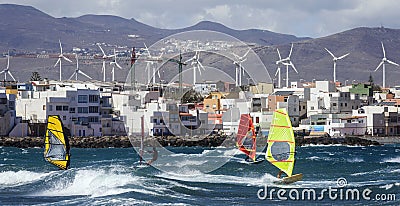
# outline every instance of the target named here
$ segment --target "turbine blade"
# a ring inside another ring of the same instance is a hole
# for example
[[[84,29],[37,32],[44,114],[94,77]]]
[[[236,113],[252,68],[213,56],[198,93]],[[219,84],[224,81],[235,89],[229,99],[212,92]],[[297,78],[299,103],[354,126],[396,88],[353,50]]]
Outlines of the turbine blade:
[[[351,53],[348,53],[344,55],[337,58],[339,60],[344,58],[350,54]]]
[[[289,65],[293,68],[296,73],[298,73],[298,72],[293,63],[290,61]]]
[[[377,71],[380,67],[380,65],[381,67],[384,62],[383,59],[374,71]]]
[[[102,51],[104,57],[105,56],[106,56],[105,52],[104,51],[100,45],[101,44],[97,44],[101,51]]]
[[[54,67],[56,67],[61,60],[61,58],[58,58],[57,62],[55,63]]]
[[[277,47],[277,52],[279,57],[279,61],[283,60],[282,59],[278,48]]]
[[[278,66],[278,70],[277,68],[276,72],[274,76],[277,76],[280,71],[280,68]]]
[[[381,42],[383,53],[385,59],[386,55],[384,47],[383,42]]]
[[[324,49],[334,58],[335,58],[334,54],[326,48]]]
[[[158,78],[161,79],[160,73],[159,70],[157,70]]]
[[[10,59],[9,53],[7,56],[7,65],[6,69],[9,69]]]
[[[199,61],[197,62],[200,67],[204,70],[205,70],[205,69],[201,62]]]
[[[6,72],[9,74],[14,81],[16,81],[14,77],[13,76],[10,71]]]
[[[232,56],[233,54],[235,58],[240,59],[240,57],[234,53],[232,51]]]
[[[69,78],[68,80],[71,80],[76,73],[76,70]]]
[[[393,65],[400,66],[400,65],[390,60],[387,60],[387,62]]]
[[[290,58],[292,53],[293,48],[293,44],[292,42],[290,52],[288,58]]]
[[[66,57],[64,56],[62,56],[64,60],[68,61],[72,63],[72,61]]]
[[[116,61],[115,64],[119,69],[123,69],[122,68]]]
[[[90,76],[79,70],[78,73],[81,74],[90,79],[92,79]]]
[[[59,39],[60,53],[61,55],[63,52],[62,45],[60,39]]]
[[[6,71],[4,70],[0,72],[0,74],[2,74]]]
[[[248,50],[242,57],[243,58],[247,56],[251,49],[250,47]]]

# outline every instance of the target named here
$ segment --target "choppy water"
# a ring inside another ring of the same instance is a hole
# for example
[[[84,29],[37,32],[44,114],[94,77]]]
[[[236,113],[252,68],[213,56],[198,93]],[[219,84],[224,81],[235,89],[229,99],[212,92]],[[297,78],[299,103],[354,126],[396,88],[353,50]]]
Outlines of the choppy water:
[[[137,166],[138,157],[133,148],[123,149],[114,148],[104,149],[71,149],[72,156],[71,169],[65,171],[61,171],[44,161],[42,148],[21,149],[4,147],[0,149],[0,205],[29,205],[33,204],[48,205],[231,205],[264,205],[271,204],[292,205],[327,204],[372,205],[379,204],[400,205],[400,145],[386,145],[377,147],[317,146],[298,147],[296,155],[297,159],[294,173],[304,173],[304,180],[291,185],[277,185],[273,183],[278,170],[266,161],[260,164],[248,165],[243,160],[244,156],[236,152],[235,148],[221,148],[216,152],[209,148],[169,148],[173,153],[160,153],[160,161],[154,165],[158,168]],[[308,200],[308,196],[304,196],[306,200],[302,200],[301,193],[306,189],[316,190],[318,199],[322,190],[330,188],[338,189],[336,201],[331,199],[326,192],[323,200]],[[372,200],[367,200],[360,197],[360,200],[345,199],[345,193],[347,188],[356,189],[362,192],[366,189],[372,190],[368,196]],[[219,158],[225,158],[228,162],[217,169],[207,173],[202,172],[199,166],[210,163]],[[287,191],[282,195],[289,198],[289,200],[280,200],[275,192],[272,197],[268,195],[271,189]],[[300,191],[300,200],[290,200],[289,193],[293,190]],[[268,192],[266,200],[259,199],[257,194],[261,189],[265,190],[265,185]],[[346,178],[347,186],[341,188],[337,184],[338,178]],[[389,201],[376,200],[376,194],[393,199]],[[340,201],[340,189],[344,190],[343,196]],[[202,156],[213,153],[208,159]],[[166,167],[169,172],[165,172]]]

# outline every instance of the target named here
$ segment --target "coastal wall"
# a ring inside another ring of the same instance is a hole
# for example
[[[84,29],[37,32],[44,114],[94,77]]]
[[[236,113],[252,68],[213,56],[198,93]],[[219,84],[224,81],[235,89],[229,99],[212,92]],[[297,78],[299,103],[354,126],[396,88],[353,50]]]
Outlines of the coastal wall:
[[[235,140],[234,136],[216,135],[210,136],[180,137],[171,136],[165,137],[146,137],[144,140],[144,146],[157,146],[186,147],[198,146],[201,147],[215,147],[219,146],[230,147],[235,147]],[[114,136],[108,136],[104,137],[74,137],[70,138],[70,146],[73,148],[108,148],[112,147],[119,148],[128,148],[133,146],[138,147],[140,146],[140,137]],[[320,137],[304,138],[300,137],[296,139],[296,145],[299,146],[314,144],[315,145],[330,145],[334,144],[367,146],[374,145],[381,145],[378,141],[360,138],[358,137],[333,138],[327,137]],[[9,147],[27,148],[32,147],[43,147],[44,143],[44,137],[26,137],[22,138],[18,137],[0,137],[0,146]],[[266,147],[266,138],[258,140],[258,147]],[[400,139],[398,139],[397,143],[400,143]],[[160,144],[155,144],[157,142]]]

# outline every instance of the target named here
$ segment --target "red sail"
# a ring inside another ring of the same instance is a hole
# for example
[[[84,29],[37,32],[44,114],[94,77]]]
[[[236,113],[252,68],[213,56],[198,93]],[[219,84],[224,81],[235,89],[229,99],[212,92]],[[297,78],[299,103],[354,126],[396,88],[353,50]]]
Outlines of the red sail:
[[[240,120],[237,137],[237,141],[236,143],[240,151],[244,152],[247,155],[254,161],[255,161],[256,153],[256,136],[254,127],[251,116],[248,114],[242,114]]]

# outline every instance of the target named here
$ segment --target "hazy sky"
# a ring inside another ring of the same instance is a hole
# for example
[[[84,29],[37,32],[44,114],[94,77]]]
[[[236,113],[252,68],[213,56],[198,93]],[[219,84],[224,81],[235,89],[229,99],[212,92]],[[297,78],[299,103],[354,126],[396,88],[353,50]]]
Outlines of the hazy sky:
[[[63,1],[45,0],[0,0],[0,3],[10,3],[30,5],[55,17],[75,17],[87,14],[102,14],[115,15],[127,18],[132,18],[149,25],[161,28],[180,28],[190,26],[202,20],[207,20],[219,22],[231,28],[238,29],[246,29],[253,28],[262,29],[299,36],[318,37],[329,35],[356,27],[365,26],[372,27],[383,26],[391,28],[400,28],[400,1],[396,0],[247,0],[173,0],[141,0],[137,1],[127,0],[67,0]]]

